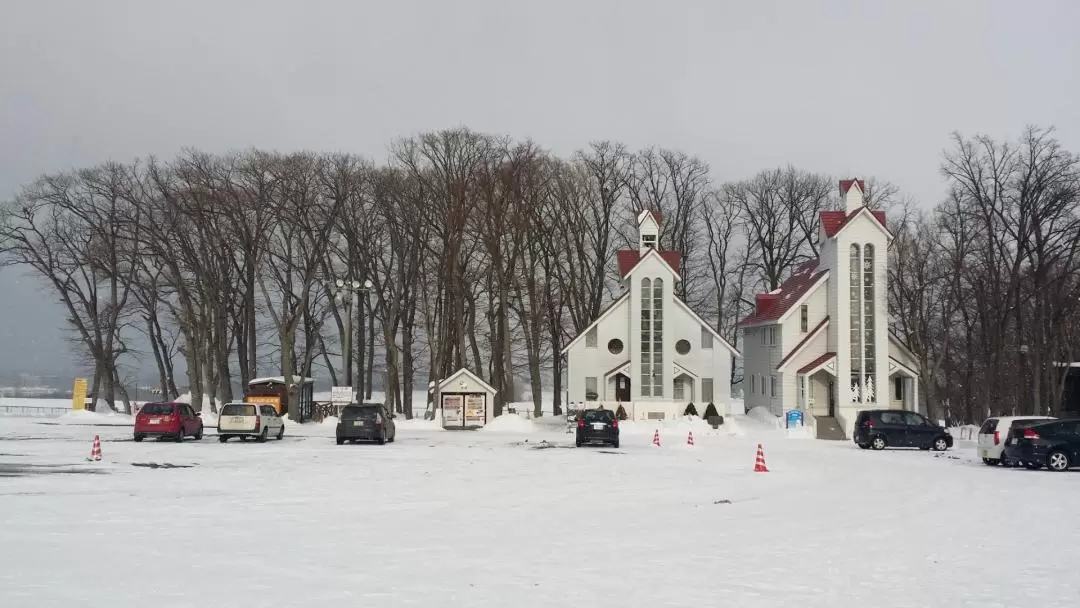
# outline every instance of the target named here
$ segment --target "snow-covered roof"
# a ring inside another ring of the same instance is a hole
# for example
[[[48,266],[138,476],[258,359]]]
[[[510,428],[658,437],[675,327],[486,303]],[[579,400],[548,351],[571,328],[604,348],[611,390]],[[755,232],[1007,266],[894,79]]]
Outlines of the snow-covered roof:
[[[465,375],[469,377],[486,390],[494,394],[498,392],[497,390],[478,376],[465,368],[462,368],[444,380],[440,382],[440,391],[446,387],[460,376]]]
[[[249,385],[271,383],[285,384],[284,376],[277,376],[275,377],[262,377],[253,379],[249,381]],[[315,382],[312,378],[303,378],[299,376],[293,376],[293,382],[298,384],[302,382],[306,384]]]

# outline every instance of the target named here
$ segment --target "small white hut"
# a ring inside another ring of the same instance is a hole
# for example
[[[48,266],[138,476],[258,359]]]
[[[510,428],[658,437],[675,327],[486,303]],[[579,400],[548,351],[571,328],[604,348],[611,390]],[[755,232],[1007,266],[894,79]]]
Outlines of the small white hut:
[[[441,403],[439,404],[444,428],[451,429],[476,429],[484,426],[494,418],[494,401],[497,391],[468,369],[462,368],[440,383],[439,390]]]

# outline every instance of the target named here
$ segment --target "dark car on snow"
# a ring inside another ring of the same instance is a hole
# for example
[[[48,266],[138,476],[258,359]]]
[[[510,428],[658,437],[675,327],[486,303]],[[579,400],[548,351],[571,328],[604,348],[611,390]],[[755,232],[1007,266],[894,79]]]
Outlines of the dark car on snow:
[[[396,440],[396,426],[393,420],[396,416],[392,414],[381,404],[351,404],[343,407],[336,429],[336,439],[337,445],[341,445],[348,441],[354,443],[358,441],[373,441],[381,445]]]
[[[609,444],[616,448],[619,448],[619,425],[618,420],[613,411],[604,409],[588,409],[579,413],[577,418],[576,441],[577,448],[587,444]]]
[[[1019,463],[1030,469],[1039,469],[1045,467],[1053,471],[1066,471],[1071,468],[1080,466],[1080,419],[1067,419],[1044,422],[1015,430],[1007,440],[1004,455],[1009,461]]]
[[[890,447],[916,447],[923,450],[943,451],[953,446],[953,438],[945,428],[933,423],[918,413],[899,410],[863,410],[858,413],[854,426],[853,439],[860,448],[880,450]]]

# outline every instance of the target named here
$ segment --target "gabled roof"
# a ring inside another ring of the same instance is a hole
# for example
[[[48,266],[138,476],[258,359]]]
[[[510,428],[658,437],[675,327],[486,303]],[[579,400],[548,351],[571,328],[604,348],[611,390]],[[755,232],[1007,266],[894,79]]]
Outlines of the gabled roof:
[[[829,318],[827,315],[820,323],[807,333],[807,334],[780,362],[777,366],[777,371],[782,371],[786,364],[795,356],[816,336],[829,324]]]
[[[652,253],[658,254],[665,263],[670,267],[675,274],[679,279],[680,255],[678,251],[660,251],[653,248],[650,248],[643,254],[638,250],[621,250],[616,252],[620,278],[624,278],[629,275],[638,264]]]
[[[607,372],[602,377],[606,378],[618,372],[622,368],[627,365],[628,365],[632,362],[628,359],[629,360],[624,361]]]
[[[805,374],[814,372],[832,359],[836,356],[836,352],[827,352],[816,359],[800,368],[797,372],[799,374]]]
[[[890,362],[895,364],[897,368],[905,372],[911,376],[918,379],[920,375],[917,371],[906,365],[894,357],[890,356],[889,359]],[[890,369],[890,375],[894,372]]]
[[[853,185],[858,184],[859,189],[862,193],[866,191],[864,179],[848,179],[839,181],[841,197],[844,197]]]
[[[440,384],[440,393],[449,384],[455,380],[460,376],[464,375],[469,377],[475,382],[483,387],[487,391],[494,393],[499,392],[490,385],[484,381],[478,376],[465,368],[462,368],[444,380]]]
[[[707,323],[682,300],[678,297],[672,298],[678,306],[679,305],[699,323],[703,327],[707,329],[714,338],[720,340],[721,344],[731,352],[736,357],[742,358],[741,352],[732,345]]]
[[[878,210],[872,210],[865,206],[863,206],[850,213],[842,210],[832,211],[821,211],[819,215],[822,227],[827,237],[833,237],[845,227],[850,224],[855,217],[864,211],[869,213],[880,225],[883,230],[891,237],[892,235],[886,225],[886,216],[884,211]]]
[[[763,307],[758,307],[755,311],[740,322],[740,326],[746,326],[779,321],[783,315],[804,300],[828,274],[828,269],[817,271],[819,260],[815,259],[804,263],[797,267],[796,272],[790,277],[776,290],[767,294],[770,297],[762,301]]]
[[[284,376],[278,376],[274,377],[265,377],[255,378],[249,381],[248,385],[251,386],[261,384],[285,384],[285,380]],[[297,376],[293,376],[293,384],[313,384],[314,380],[312,378]]]
[[[662,215],[659,211],[653,210],[643,210],[638,214],[637,219],[637,225],[639,226],[643,223],[645,219],[651,215],[654,221],[659,228],[662,222]]]
[[[571,347],[579,341],[591,330],[614,311],[617,306],[624,301],[628,300],[631,292],[628,291],[614,301],[604,310],[600,314],[592,323],[585,328],[566,345],[560,352],[560,356],[566,354]]]

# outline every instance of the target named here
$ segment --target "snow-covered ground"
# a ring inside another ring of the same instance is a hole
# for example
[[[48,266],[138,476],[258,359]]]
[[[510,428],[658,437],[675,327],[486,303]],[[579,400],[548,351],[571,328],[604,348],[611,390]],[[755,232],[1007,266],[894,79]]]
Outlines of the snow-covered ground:
[[[61,607],[372,606],[735,606],[743,607],[1073,606],[1080,598],[1075,569],[1080,550],[1073,533],[1080,475],[985,467],[975,459],[971,441],[943,454],[909,451],[863,452],[848,442],[797,440],[750,417],[737,417],[716,431],[697,423],[671,423],[661,430],[661,448],[651,446],[654,426],[625,424],[621,449],[573,448],[573,437],[557,424],[504,417],[480,432],[443,431],[431,422],[400,420],[395,444],[335,446],[332,424],[289,426],[283,442],[218,444],[211,432],[202,442],[132,442],[129,417],[80,413],[53,420],[0,418],[0,607]],[[753,473],[756,445],[762,442],[770,473]],[[103,462],[86,462],[95,433],[102,437]],[[695,446],[686,447],[688,430],[694,430]]]

